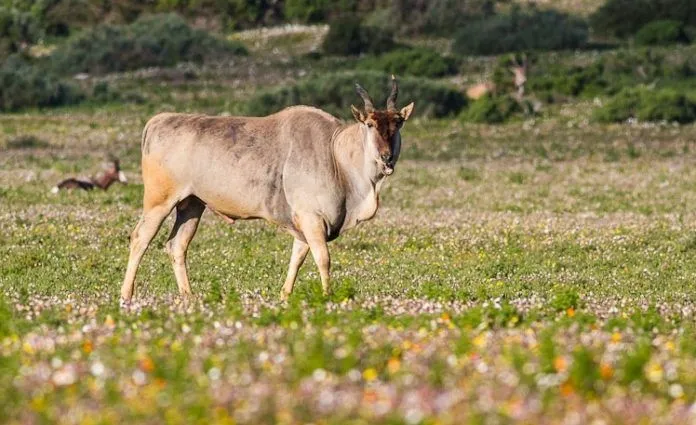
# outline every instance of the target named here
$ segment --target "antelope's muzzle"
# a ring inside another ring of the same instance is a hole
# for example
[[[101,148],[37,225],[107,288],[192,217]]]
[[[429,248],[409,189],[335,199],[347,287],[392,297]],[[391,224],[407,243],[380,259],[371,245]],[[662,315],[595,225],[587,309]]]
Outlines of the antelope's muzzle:
[[[394,164],[393,156],[390,154],[383,154],[380,159],[381,159],[382,164],[383,168],[383,173],[388,176],[392,174],[393,174],[394,170],[395,162]]]

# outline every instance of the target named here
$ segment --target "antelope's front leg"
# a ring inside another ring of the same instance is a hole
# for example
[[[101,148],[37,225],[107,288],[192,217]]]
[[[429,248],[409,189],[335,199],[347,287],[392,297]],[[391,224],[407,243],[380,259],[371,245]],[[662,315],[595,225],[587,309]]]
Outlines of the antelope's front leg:
[[[286,279],[281,292],[281,299],[286,300],[292,292],[297,275],[299,269],[303,263],[309,250],[309,245],[299,239],[295,239],[293,243],[292,252]]]

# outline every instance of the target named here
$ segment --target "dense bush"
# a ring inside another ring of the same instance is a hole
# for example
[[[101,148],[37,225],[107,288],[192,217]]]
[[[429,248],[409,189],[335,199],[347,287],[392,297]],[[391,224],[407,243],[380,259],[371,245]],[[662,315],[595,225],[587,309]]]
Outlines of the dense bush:
[[[432,34],[450,36],[454,32],[475,21],[491,17],[495,11],[495,4],[500,0],[390,0],[388,10],[384,25],[402,34]]]
[[[696,77],[696,59],[693,54],[693,47],[678,50],[672,49],[669,55],[657,49],[622,50],[605,53],[591,63],[580,65],[565,65],[559,62],[539,65],[532,69],[543,67],[543,73],[533,73],[529,76],[528,87],[535,94],[550,101],[566,97],[584,96],[588,97],[603,94],[614,94],[627,87],[658,82],[664,86]]]
[[[623,90],[611,99],[602,107],[594,112],[595,119],[602,122],[624,122],[630,118],[634,118],[643,121],[662,121],[688,123],[696,121],[696,97],[673,90],[666,89],[662,90],[650,90],[646,88],[631,88]]]
[[[201,62],[209,58],[216,58],[222,55],[245,54],[245,50],[241,45],[217,39],[207,33],[193,29],[180,17],[174,14],[166,14],[140,18],[132,24],[124,26],[103,25],[81,34],[56,50],[52,56],[55,69],[63,73],[74,73],[78,72],[101,73],[121,71],[153,66],[170,66],[182,61]]]
[[[692,0],[608,0],[591,16],[591,22],[594,29],[599,32],[620,37],[627,37],[635,34],[648,23],[659,20],[672,20],[680,22],[686,26],[696,26],[696,3]]]
[[[638,31],[635,38],[636,44],[641,45],[665,45],[688,42],[689,40],[684,30],[684,26],[681,22],[672,20],[658,20],[647,24]]]
[[[467,25],[456,34],[453,46],[455,52],[462,55],[489,55],[515,51],[534,50],[552,50],[581,48],[586,44],[588,37],[588,27],[582,20],[554,10],[539,10],[523,11],[519,8],[514,8],[509,14],[502,14]]]
[[[377,3],[373,0],[343,0],[339,1],[331,0],[283,0],[283,18],[291,22],[308,23],[329,22],[339,17],[354,14],[358,14],[363,17],[366,11],[373,10]]]
[[[96,0],[0,0],[0,38],[6,41],[10,40],[23,43],[33,43],[47,36],[64,36],[70,33],[71,28],[94,25],[104,19],[108,11],[106,5],[113,3]],[[13,28],[9,33],[5,31],[8,27]],[[119,4],[118,0],[113,2]]]
[[[510,0],[276,0],[53,0],[0,0],[0,7],[17,12],[21,18],[20,22],[27,22],[26,18],[30,18],[35,29],[42,35],[62,36],[71,34],[75,28],[81,29],[90,28],[103,23],[118,24],[129,23],[146,14],[175,12],[210,29],[221,30],[233,30],[275,25],[284,22],[306,23],[331,22],[342,16],[352,14],[369,20],[371,25],[402,34],[433,34],[449,36],[452,32],[475,20],[493,16],[497,2],[504,3]]]
[[[465,121],[477,123],[487,123],[491,124],[502,123],[515,116],[522,116],[524,113],[524,109],[518,100],[509,95],[502,95],[498,96],[486,95],[471,103],[469,107],[462,114],[461,118]]]
[[[360,83],[372,95],[376,107],[383,108],[390,88],[389,74],[364,71],[360,72],[326,74],[304,80],[292,86],[285,86],[265,91],[252,98],[246,106],[246,114],[260,116],[270,114],[288,106],[300,104],[317,106],[331,113],[344,118],[350,117],[350,104],[361,105],[362,103],[354,88],[356,82]],[[460,91],[426,79],[404,78],[399,81],[401,104],[416,100],[415,115],[442,117],[455,114],[465,107],[467,102],[465,97]]]
[[[284,9],[283,9],[285,17],[289,20],[304,23],[312,23],[324,21],[328,12],[329,7],[332,2],[328,0],[285,0]]]
[[[209,27],[228,29],[234,29],[273,25],[282,21],[284,1],[275,0],[101,0],[0,0],[0,6],[30,15],[39,25],[39,29],[44,33],[50,35],[68,35],[73,29],[90,27],[103,23],[130,23],[145,14],[172,12],[203,22]]]
[[[325,53],[332,55],[339,55],[343,56],[352,55],[357,55],[363,53],[380,54],[394,49],[396,45],[390,32],[373,27],[363,26],[358,16],[348,16],[336,20],[332,23],[323,43],[322,47]]]
[[[339,17],[351,14],[357,15],[364,19],[369,20],[372,25],[402,34],[433,34],[449,36],[455,30],[470,22],[494,15],[496,2],[504,2],[508,0],[350,0],[334,1],[330,0],[284,0],[278,3],[283,4],[283,14],[285,19],[294,22],[308,23],[319,22],[331,22]]]
[[[450,57],[444,57],[433,50],[422,48],[413,48],[411,49],[400,49],[378,56],[365,58],[358,63],[358,68],[368,70],[377,70],[400,75],[409,75],[427,78],[436,78],[457,73],[457,65],[455,60]]]
[[[554,67],[548,70],[543,75],[533,76],[529,79],[529,89],[538,96],[550,102],[569,97],[586,96],[592,96],[603,93],[608,90],[611,85],[610,81],[606,78],[603,64],[596,63],[591,65],[583,67],[577,66],[567,67]]]
[[[0,8],[11,9],[25,17],[30,17],[36,29],[42,34],[63,36],[72,33],[74,29],[90,28],[103,23],[118,24],[129,23],[146,14],[175,12],[210,29],[221,30],[234,30],[275,25],[284,22],[306,23],[331,22],[342,16],[353,14],[369,20],[371,25],[402,34],[433,34],[447,36],[471,22],[492,16],[498,3],[506,3],[510,0],[280,0],[58,0],[0,0]]]
[[[61,81],[56,77],[33,65],[26,59],[17,55],[12,55],[0,67],[0,111],[15,111],[23,108],[60,106],[78,103],[84,99],[84,95],[78,87]]]
[[[39,23],[29,12],[25,12],[12,8],[0,6],[0,59],[9,55],[21,51],[23,46],[34,43],[41,37],[41,32]]]
[[[276,0],[158,0],[155,10],[160,11],[174,11],[190,18],[203,18],[220,25],[222,29],[231,30],[245,29],[254,27],[275,25],[283,21],[283,2]]]

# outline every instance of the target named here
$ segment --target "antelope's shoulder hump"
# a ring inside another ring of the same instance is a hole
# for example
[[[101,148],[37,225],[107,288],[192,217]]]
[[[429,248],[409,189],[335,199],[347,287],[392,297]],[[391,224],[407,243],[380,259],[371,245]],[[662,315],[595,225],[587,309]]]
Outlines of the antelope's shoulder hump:
[[[299,105],[287,107],[276,114],[284,118],[293,120],[294,121],[306,119],[314,120],[318,119],[337,124],[342,123],[339,119],[327,112],[312,106]]]

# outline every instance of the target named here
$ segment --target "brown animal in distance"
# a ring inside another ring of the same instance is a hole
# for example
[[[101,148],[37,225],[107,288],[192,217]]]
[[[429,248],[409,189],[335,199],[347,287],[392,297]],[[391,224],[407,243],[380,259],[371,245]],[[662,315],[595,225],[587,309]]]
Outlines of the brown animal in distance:
[[[524,97],[525,91],[525,85],[527,81],[528,61],[525,53],[522,57],[522,62],[518,61],[517,56],[513,56],[513,63],[509,70],[513,74],[514,78],[514,83],[516,90],[516,96],[519,101]]]
[[[515,94],[516,99],[521,100],[525,94],[525,87],[527,80],[528,68],[529,68],[526,54],[523,54],[520,62],[515,55],[511,60],[511,64],[508,69],[513,76],[513,82],[515,89]],[[492,81],[485,81],[467,87],[466,94],[469,99],[476,100],[481,98],[489,94],[495,94],[499,87]]]
[[[486,81],[471,86],[466,89],[466,94],[469,99],[476,100],[490,93],[495,93],[496,89],[496,84],[490,81]]]
[[[95,188],[99,188],[106,191],[113,183],[118,182],[125,184],[127,180],[126,176],[120,168],[120,163],[118,159],[111,159],[107,165],[105,171],[96,177],[87,179],[69,178],[62,181],[51,189],[51,193],[57,193],[61,190],[79,189],[86,190],[91,190]]]
[[[324,293],[330,292],[330,258],[327,243],[361,222],[371,219],[378,209],[380,189],[386,177],[392,174],[400,153],[401,144],[400,129],[413,111],[413,103],[401,109],[396,108],[398,85],[392,76],[392,86],[385,110],[376,110],[367,92],[356,83],[356,90],[364,102],[364,111],[351,106],[356,123],[347,124],[319,109],[306,106],[294,106],[265,117],[228,117],[164,113],[155,116],[145,125],[142,141],[142,169],[144,188],[143,213],[132,234],[128,264],[121,290],[122,303],[129,303],[134,293],[136,272],[143,255],[165,218],[176,208],[176,219],[166,247],[171,259],[179,291],[183,295],[191,294],[186,264],[186,253],[206,207],[230,220],[262,218],[280,227],[295,238],[281,298],[291,295],[298,271],[310,250],[319,269]]]

